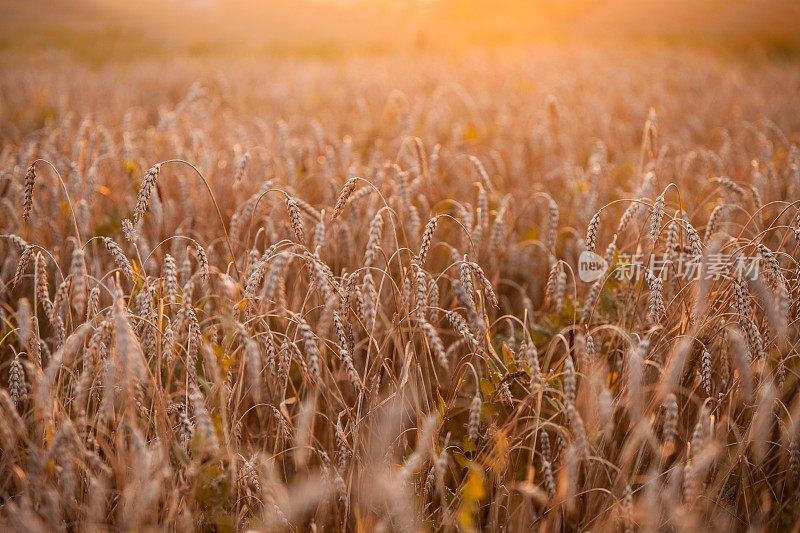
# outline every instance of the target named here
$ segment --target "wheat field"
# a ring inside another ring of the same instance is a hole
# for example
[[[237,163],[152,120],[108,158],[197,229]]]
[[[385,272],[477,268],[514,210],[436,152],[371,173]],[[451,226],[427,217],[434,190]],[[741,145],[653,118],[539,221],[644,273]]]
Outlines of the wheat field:
[[[0,86],[0,528],[20,531],[698,531],[795,531],[800,517],[800,371],[798,311],[800,300],[800,69],[795,62],[740,60],[697,51],[596,51],[563,47],[497,55],[360,57],[333,61],[281,58],[229,62],[152,60],[91,68],[71,62],[5,64]]]

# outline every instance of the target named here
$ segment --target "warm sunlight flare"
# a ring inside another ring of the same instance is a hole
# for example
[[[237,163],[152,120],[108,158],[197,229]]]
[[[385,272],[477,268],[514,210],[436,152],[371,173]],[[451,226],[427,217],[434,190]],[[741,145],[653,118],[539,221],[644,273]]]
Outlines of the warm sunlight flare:
[[[0,0],[0,531],[356,532],[421,531],[797,531],[800,507],[800,4],[787,0],[156,0]]]

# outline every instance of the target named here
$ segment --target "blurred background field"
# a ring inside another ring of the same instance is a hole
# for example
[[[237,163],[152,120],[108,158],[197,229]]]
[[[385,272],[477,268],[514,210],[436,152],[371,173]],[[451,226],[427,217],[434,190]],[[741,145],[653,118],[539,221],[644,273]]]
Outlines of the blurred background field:
[[[90,65],[176,55],[226,57],[292,55],[329,58],[349,55],[405,53],[420,51],[455,53],[474,49],[547,44],[699,47],[727,54],[793,59],[800,55],[800,3],[790,0],[312,0],[144,0],[130,3],[117,0],[1,0],[0,5],[0,55],[6,60],[29,56],[62,58],[65,54]]]

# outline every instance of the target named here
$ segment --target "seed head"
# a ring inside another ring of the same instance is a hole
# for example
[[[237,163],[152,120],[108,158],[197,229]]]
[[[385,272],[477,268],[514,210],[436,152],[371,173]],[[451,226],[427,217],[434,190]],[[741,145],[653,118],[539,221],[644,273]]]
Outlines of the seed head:
[[[23,211],[22,216],[23,220],[27,222],[30,216],[33,204],[33,195],[36,177],[35,167],[35,163],[28,168],[25,177],[24,191],[23,198]]]

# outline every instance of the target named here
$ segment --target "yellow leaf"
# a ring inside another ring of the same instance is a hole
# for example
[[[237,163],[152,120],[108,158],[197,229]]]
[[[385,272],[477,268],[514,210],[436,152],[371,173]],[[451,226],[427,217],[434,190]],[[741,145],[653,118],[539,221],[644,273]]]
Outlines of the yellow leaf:
[[[439,391],[437,389],[436,393],[437,395],[438,407],[441,415],[443,419],[445,415],[447,410],[447,406],[445,401],[442,397]]]
[[[461,529],[470,531],[474,530],[475,526],[473,514],[478,508],[478,502],[486,496],[486,491],[484,487],[484,477],[480,468],[472,462],[461,494],[462,498],[462,503],[458,512],[458,521]]]
[[[506,341],[502,341],[501,344],[501,352],[503,356],[509,358],[509,357],[513,359],[514,357],[514,353]]]
[[[512,372],[516,370],[515,354],[508,345],[507,343],[503,342],[501,347],[504,358],[504,363],[509,367],[514,367]]]
[[[478,134],[477,129],[473,125],[469,124],[465,129],[463,135],[464,140],[468,141],[472,141],[478,139]]]
[[[620,377],[620,373],[616,370],[612,370],[608,373],[608,377],[607,382],[608,387],[613,387],[618,382]]]
[[[48,423],[45,427],[44,433],[44,437],[45,441],[48,445],[52,443],[53,435],[53,429],[52,425]]]
[[[139,169],[138,165],[135,162],[128,160],[124,162],[123,167],[126,172],[130,174],[138,174]]]
[[[463,437],[462,442],[462,449],[466,452],[472,452],[476,450],[477,450],[477,448],[474,442],[465,434]]]
[[[217,343],[213,343],[212,346],[213,351],[218,361],[221,361],[224,357],[225,353],[225,349],[222,345]]]
[[[480,382],[480,388],[483,395],[488,397],[492,395],[495,391],[495,386],[491,381],[486,378],[482,378]]]
[[[220,358],[220,363],[223,370],[227,372],[234,366],[235,362],[235,358],[230,356],[226,355]]]
[[[468,458],[464,454],[459,451],[454,451],[452,454],[453,459],[455,460],[457,464],[464,468],[468,468],[470,466],[470,462]]]
[[[522,233],[523,240],[527,240],[536,241],[540,239],[541,233],[539,226],[535,226]]]
[[[221,532],[231,532],[235,531],[234,521],[232,516],[228,515],[223,515],[216,517],[215,522],[216,527],[216,531]]]
[[[479,467],[478,467],[473,463],[470,468],[463,492],[463,498],[465,502],[474,503],[479,501],[485,497],[486,493],[484,486],[483,474]]]
[[[358,533],[363,533],[366,531],[361,517],[360,510],[357,506],[354,506],[355,530]]]
[[[458,516],[458,523],[462,530],[470,531],[474,530],[474,521],[472,515],[472,510],[465,506],[463,506],[459,509]]]
[[[142,283],[141,282],[143,277],[139,275],[140,269],[136,260],[132,258],[130,261],[132,269],[134,281],[134,290],[141,288]]]
[[[481,411],[483,416],[496,416],[499,412],[498,404],[494,402],[484,402]]]

